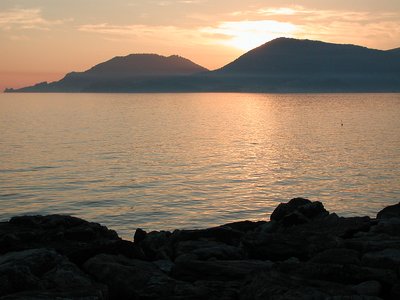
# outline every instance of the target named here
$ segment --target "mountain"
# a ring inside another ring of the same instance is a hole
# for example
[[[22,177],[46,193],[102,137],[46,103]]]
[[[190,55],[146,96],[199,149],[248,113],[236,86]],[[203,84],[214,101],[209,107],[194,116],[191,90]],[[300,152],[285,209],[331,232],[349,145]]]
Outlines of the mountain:
[[[354,45],[326,43],[326,42],[285,38],[278,38],[251,50],[220,69],[213,72],[216,77],[223,78],[227,89],[234,87],[239,90],[250,91],[362,91],[400,91],[400,53],[399,48],[386,51],[371,49]]]
[[[146,86],[156,82],[155,89],[164,81],[173,79],[178,82],[180,77],[202,72],[207,72],[207,69],[185,58],[176,55],[168,56],[168,57],[155,54],[129,54],[131,55],[120,57],[122,56],[115,57],[105,62],[96,65],[88,70],[81,72],[72,72],[67,74],[64,78],[59,81],[50,83],[43,82],[30,87],[26,87],[18,90],[5,90],[8,92],[97,92],[111,92],[115,91],[120,92],[129,91],[133,91],[147,82]]]
[[[23,88],[18,90],[6,90],[6,92],[216,92],[360,92],[400,92],[400,48],[389,50],[377,50],[354,45],[329,43],[318,41],[293,39],[289,38],[278,38],[247,52],[232,62],[217,70],[210,71],[184,58],[177,56],[166,57],[153,54],[134,54],[123,57],[116,57],[103,63],[99,64],[84,72],[67,74],[61,81],[50,83],[41,83],[32,87]]]

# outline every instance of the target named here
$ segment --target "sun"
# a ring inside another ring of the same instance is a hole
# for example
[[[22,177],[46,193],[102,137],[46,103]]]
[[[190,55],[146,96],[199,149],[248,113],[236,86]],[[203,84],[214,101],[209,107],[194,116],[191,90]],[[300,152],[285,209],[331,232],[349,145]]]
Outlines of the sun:
[[[218,42],[222,44],[237,48],[241,50],[247,51],[263,44],[266,42],[279,37],[292,37],[296,30],[296,26],[290,23],[267,20],[262,20],[258,21],[248,21],[226,22],[220,23],[218,27],[214,28],[207,28],[206,32],[221,35],[223,36]]]

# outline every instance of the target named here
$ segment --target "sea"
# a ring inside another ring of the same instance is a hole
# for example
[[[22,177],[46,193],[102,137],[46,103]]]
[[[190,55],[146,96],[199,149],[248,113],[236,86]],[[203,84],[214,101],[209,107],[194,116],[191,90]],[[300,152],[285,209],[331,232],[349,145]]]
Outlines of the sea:
[[[304,197],[314,201],[321,201],[326,209],[341,216],[365,215],[375,217],[379,209],[400,202],[400,94],[380,93],[374,94],[284,94],[202,93],[148,94],[0,94],[0,222],[17,215],[68,214],[103,224],[117,231],[121,237],[131,240],[136,229],[161,230],[204,228],[241,220],[268,220],[276,205],[296,197]]]

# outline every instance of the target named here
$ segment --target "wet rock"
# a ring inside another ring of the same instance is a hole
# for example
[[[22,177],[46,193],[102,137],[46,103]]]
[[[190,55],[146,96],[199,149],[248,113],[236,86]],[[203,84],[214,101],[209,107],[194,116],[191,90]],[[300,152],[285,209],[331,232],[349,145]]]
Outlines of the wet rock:
[[[220,261],[219,260],[211,261],[187,260],[178,260],[175,264],[172,270],[172,277],[182,280],[187,281],[205,280],[220,281],[235,280],[244,279],[249,274],[257,270],[266,270],[271,268],[274,263],[266,261],[246,260]]]
[[[377,218],[378,219],[385,219],[396,218],[400,218],[400,203],[394,205],[386,207],[379,212],[378,211]]]
[[[88,297],[92,297],[92,299],[105,299],[107,295],[107,290],[105,286],[96,284],[76,266],[66,258],[56,253],[55,251],[46,249],[33,249],[17,252],[11,252],[4,255],[0,256],[0,296],[17,297],[15,294],[26,291],[27,295],[34,295],[38,293],[47,294],[55,298],[61,295],[66,295],[71,294],[72,289],[77,295]]]

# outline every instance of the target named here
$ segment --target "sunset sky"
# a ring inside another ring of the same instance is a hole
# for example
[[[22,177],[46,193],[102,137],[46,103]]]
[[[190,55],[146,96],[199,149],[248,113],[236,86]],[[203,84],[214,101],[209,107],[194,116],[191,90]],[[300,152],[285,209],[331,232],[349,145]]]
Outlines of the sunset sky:
[[[321,40],[331,42],[356,44],[379,49],[387,49],[400,47],[400,0],[347,0],[325,1],[309,0],[303,1],[233,0],[53,0],[0,0],[0,89],[7,87],[19,87],[43,81],[59,80],[66,73],[72,71],[83,71],[96,64],[114,57],[135,53],[156,53],[164,55],[178,54],[210,69],[221,67],[245,52],[270,40],[280,36]]]

